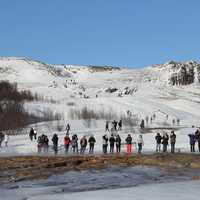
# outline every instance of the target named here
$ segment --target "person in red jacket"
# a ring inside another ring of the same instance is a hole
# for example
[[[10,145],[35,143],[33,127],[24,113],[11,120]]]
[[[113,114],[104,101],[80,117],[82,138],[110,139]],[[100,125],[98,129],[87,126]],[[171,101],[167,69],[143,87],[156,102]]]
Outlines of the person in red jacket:
[[[132,138],[130,134],[129,133],[126,139],[127,153],[127,154],[131,154],[132,152]]]
[[[64,139],[65,153],[68,153],[70,144],[71,142],[70,138],[68,134],[66,134],[66,137],[65,135]]]

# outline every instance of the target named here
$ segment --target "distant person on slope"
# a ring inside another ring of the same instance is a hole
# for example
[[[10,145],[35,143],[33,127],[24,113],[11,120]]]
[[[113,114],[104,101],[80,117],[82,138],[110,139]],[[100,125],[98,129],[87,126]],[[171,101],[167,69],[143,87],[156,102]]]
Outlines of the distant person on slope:
[[[42,140],[42,136],[39,136],[37,141],[38,145],[37,143],[38,151],[39,155],[40,154],[42,150],[42,144],[43,146]]]
[[[106,121],[106,125],[105,130],[106,132],[109,131],[109,121]]]
[[[130,134],[128,134],[128,135],[125,141],[126,141],[127,150],[127,154],[131,154],[132,152],[132,138]]]
[[[4,138],[5,146],[7,147],[8,146],[9,136],[8,134],[5,134]]]
[[[32,142],[34,135],[34,130],[35,129],[31,128],[29,133],[29,137]]]
[[[47,135],[44,135],[44,138],[43,143],[44,141],[43,145],[44,149],[44,153],[48,153],[49,147],[49,140]]]
[[[70,128],[69,122],[66,127],[66,128],[67,133],[65,134],[69,134]]]
[[[149,121],[149,117],[147,115],[145,118],[145,119],[147,125]]]
[[[122,130],[122,121],[121,119],[118,123],[118,129],[119,131]]]
[[[37,134],[36,130],[34,130],[33,134],[35,141],[37,138]]]
[[[2,144],[2,143],[4,139],[4,135],[1,131],[0,134],[0,148]]]
[[[143,129],[145,128],[145,124],[144,119],[142,119],[140,124],[140,128]]]
[[[1,146],[5,136],[2,131],[1,133],[0,131],[0,148]]]

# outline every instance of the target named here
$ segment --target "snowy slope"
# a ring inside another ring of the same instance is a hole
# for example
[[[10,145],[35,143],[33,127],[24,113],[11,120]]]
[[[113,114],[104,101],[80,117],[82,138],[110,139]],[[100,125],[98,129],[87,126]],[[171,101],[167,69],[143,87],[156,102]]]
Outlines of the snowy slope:
[[[104,133],[105,120],[97,120],[90,128],[86,127],[83,121],[79,120],[72,120],[68,112],[73,108],[77,109],[86,106],[91,109],[98,111],[113,112],[120,118],[120,116],[126,114],[128,110],[132,112],[140,120],[148,115],[149,119],[155,112],[156,118],[152,124],[148,124],[149,128],[156,127],[162,127],[166,125],[171,126],[173,119],[180,119],[180,125],[178,133],[181,137],[178,138],[180,148],[187,145],[188,141],[187,134],[196,129],[191,129],[191,125],[199,126],[200,111],[200,87],[196,77],[194,84],[179,86],[172,86],[169,81],[172,74],[179,71],[182,65],[190,67],[193,66],[196,70],[199,66],[196,62],[177,63],[172,61],[161,65],[151,66],[140,70],[120,68],[102,68],[102,70],[86,66],[60,65],[51,65],[36,61],[24,58],[0,58],[0,80],[8,80],[11,82],[17,82],[20,89],[27,89],[40,94],[49,99],[51,98],[59,102],[58,103],[38,102],[27,103],[26,108],[30,111],[36,113],[44,108],[48,108],[63,113],[65,117],[63,123],[69,121],[72,126],[73,133],[88,134],[94,134],[99,138],[98,145],[98,150],[101,150],[101,138]],[[27,144],[27,137],[19,136],[13,136],[20,138],[16,140],[13,138],[13,148],[10,152],[21,153],[31,153],[36,152],[36,144],[31,145]],[[154,150],[154,135],[156,131],[145,135],[145,151]],[[55,127],[47,129],[37,125],[38,133],[45,133],[51,135],[56,131]],[[115,88],[118,90],[112,93],[106,92],[110,88]],[[139,129],[135,128],[135,133],[139,133]],[[123,139],[127,132],[122,132]],[[64,131],[59,135],[64,137]],[[130,126],[125,128],[130,130]],[[1,149],[1,154],[5,151]],[[168,119],[165,118],[168,114]],[[62,140],[59,141],[62,145]]]

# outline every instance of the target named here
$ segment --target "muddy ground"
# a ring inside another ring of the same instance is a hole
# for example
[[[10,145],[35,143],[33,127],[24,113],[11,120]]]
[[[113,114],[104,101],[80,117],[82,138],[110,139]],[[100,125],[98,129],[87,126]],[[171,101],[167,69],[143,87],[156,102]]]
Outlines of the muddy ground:
[[[178,171],[186,169],[200,169],[200,155],[196,154],[155,154],[151,155],[130,155],[132,156],[124,155],[110,155],[78,156],[31,156],[9,157],[0,157],[0,184],[14,182],[30,180],[45,179],[55,174],[61,174],[71,170],[81,171],[91,169],[99,170],[104,169],[110,166],[146,166],[156,166],[161,168],[174,169]],[[193,179],[200,179],[200,177],[193,177]]]

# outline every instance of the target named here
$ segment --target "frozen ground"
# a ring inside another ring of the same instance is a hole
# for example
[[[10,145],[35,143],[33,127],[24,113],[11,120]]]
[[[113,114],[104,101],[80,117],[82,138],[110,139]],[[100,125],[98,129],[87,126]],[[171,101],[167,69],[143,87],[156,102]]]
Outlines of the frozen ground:
[[[177,171],[171,171],[161,170],[158,168],[143,167],[137,166],[139,167],[127,167],[123,168],[117,167],[113,167],[100,171],[93,170],[80,172],[68,172],[63,175],[52,176],[47,180],[27,182],[12,183],[1,186],[0,189],[1,194],[0,199],[12,200],[33,199],[45,200],[54,199],[102,199],[102,196],[107,199],[159,199],[162,195],[164,199],[171,197],[171,199],[180,199],[188,197],[188,193],[192,193],[191,199],[197,199],[196,197],[200,194],[198,188],[199,182],[190,182],[192,175],[199,175],[200,171],[193,171],[187,170],[183,172]],[[125,189],[118,189],[123,188]]]

